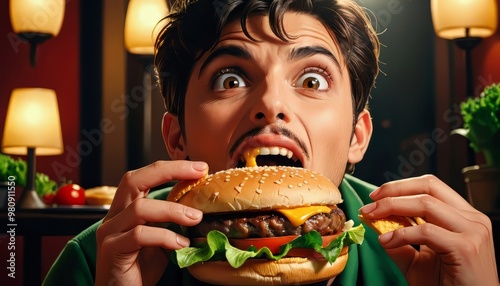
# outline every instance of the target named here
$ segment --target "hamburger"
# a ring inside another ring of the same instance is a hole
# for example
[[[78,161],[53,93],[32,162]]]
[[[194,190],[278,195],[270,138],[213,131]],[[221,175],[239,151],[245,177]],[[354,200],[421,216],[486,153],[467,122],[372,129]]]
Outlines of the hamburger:
[[[182,268],[187,267],[189,272],[198,280],[208,283],[222,285],[261,285],[306,284],[327,280],[340,274],[346,265],[348,246],[353,243],[362,244],[364,232],[362,224],[354,228],[352,221],[347,222],[344,213],[337,205],[342,202],[341,194],[336,186],[324,176],[309,170],[296,167],[267,166],[235,168],[218,172],[196,181],[184,181],[177,184],[170,193],[166,200],[180,203],[203,211],[203,219],[198,225],[186,228],[184,233],[191,239],[191,246],[173,252],[173,261]]]
[[[91,205],[109,205],[111,204],[116,192],[117,188],[118,187],[112,186],[98,186],[85,190],[86,204]]]

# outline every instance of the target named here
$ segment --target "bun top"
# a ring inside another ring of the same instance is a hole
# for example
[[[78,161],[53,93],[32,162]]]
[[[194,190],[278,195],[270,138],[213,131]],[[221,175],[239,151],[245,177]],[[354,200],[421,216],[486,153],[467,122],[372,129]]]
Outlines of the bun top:
[[[206,213],[230,212],[232,211],[289,208],[318,205],[335,205],[342,202],[341,194],[336,186],[328,179],[322,175],[310,170],[296,167],[268,166],[264,167],[250,167],[229,169],[212,174],[198,180],[181,182],[174,186],[166,200],[177,202],[198,209]]]

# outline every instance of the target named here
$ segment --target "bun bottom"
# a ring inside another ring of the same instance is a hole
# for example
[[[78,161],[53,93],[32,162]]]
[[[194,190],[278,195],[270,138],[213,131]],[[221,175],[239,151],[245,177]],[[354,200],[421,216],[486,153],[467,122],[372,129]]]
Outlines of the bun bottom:
[[[188,268],[189,272],[197,279],[206,283],[220,285],[296,285],[313,283],[330,279],[335,277],[343,271],[347,262],[348,254],[345,246],[340,255],[332,265],[326,259],[311,259],[296,257],[285,257],[277,261],[265,259],[249,259],[240,268],[234,268],[226,261],[219,261],[199,263],[193,265]]]

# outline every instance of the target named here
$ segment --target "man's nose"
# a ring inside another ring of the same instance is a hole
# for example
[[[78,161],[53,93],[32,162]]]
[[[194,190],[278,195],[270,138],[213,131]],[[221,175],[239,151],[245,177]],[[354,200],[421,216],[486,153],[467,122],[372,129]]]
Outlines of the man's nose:
[[[291,90],[287,90],[287,86],[280,86],[276,84],[273,85],[266,85],[254,92],[257,92],[250,115],[252,121],[259,124],[270,124],[279,121],[289,122],[291,118],[291,113],[287,101],[287,97],[286,97]]]

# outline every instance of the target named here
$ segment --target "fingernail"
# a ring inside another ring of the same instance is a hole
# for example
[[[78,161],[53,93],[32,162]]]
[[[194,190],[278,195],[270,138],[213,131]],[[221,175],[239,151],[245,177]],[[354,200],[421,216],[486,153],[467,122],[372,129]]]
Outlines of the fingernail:
[[[187,217],[192,219],[195,220],[199,219],[202,216],[202,212],[196,209],[191,208],[187,207],[184,208],[184,213]]]
[[[380,188],[377,188],[377,189],[370,193],[369,196],[371,198],[375,197],[379,192],[380,190]]]
[[[189,239],[186,238],[186,237],[179,235],[176,236],[176,241],[178,245],[182,247],[186,247],[189,246]]]
[[[203,162],[192,162],[192,168],[195,170],[199,171],[203,171],[207,169],[208,167],[207,163]]]
[[[376,206],[376,202],[372,203],[366,205],[361,208],[360,209],[361,212],[366,214],[372,212],[374,209],[375,211]]]
[[[394,232],[392,231],[388,232],[379,236],[379,241],[381,244],[385,244],[389,242],[389,241],[393,239],[392,238],[394,233]]]

